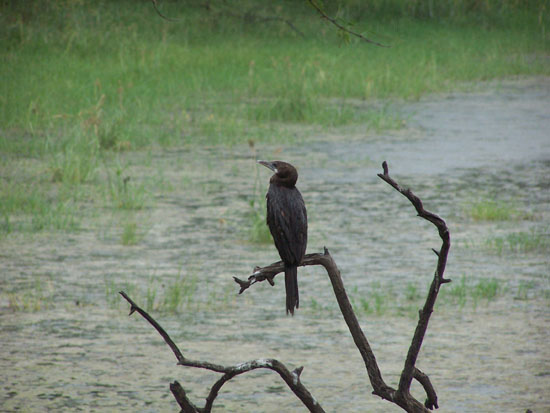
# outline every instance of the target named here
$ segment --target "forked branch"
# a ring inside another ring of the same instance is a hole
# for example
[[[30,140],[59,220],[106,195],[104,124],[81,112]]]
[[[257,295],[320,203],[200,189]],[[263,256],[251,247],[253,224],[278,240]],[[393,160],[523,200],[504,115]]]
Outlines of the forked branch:
[[[397,390],[389,386],[384,381],[369,343],[360,326],[346,293],[338,267],[327,249],[321,254],[307,254],[300,265],[320,265],[324,267],[330,279],[340,309],[354,341],[363,359],[373,390],[373,394],[398,405],[408,412],[419,412],[426,413],[430,409],[438,408],[437,395],[428,376],[419,370],[415,365],[435,302],[441,285],[451,281],[443,276],[450,247],[450,236],[445,221],[435,214],[425,210],[420,199],[408,189],[404,189],[389,176],[387,163],[383,162],[383,173],[378,176],[410,200],[419,216],[433,223],[437,228],[443,242],[440,251],[435,251],[438,258],[437,268],[424,306],[421,310],[419,320],[406,359]],[[159,333],[177,358],[179,365],[206,369],[223,374],[211,387],[204,407],[199,408],[190,401],[181,385],[177,382],[171,383],[170,388],[183,412],[189,413],[210,412],[221,387],[235,376],[260,368],[264,368],[276,371],[311,413],[324,411],[300,380],[303,366],[291,372],[283,363],[273,359],[259,359],[231,366],[226,366],[186,358],[163,328],[146,312],[142,309],[124,292],[119,293],[131,304],[130,315],[136,311],[149,322]],[[284,271],[284,264],[280,261],[262,268],[256,267],[253,274],[246,281],[234,277],[240,288],[239,295],[257,282],[267,281],[274,286],[274,276]],[[424,387],[427,398],[423,405],[410,394],[410,388],[413,377]]]
[[[440,251],[435,251],[438,258],[437,266],[424,307],[420,312],[419,319],[400,379],[398,390],[399,395],[402,396],[409,394],[411,383],[414,376],[416,362],[428,325],[429,320],[433,310],[440,286],[451,281],[450,279],[445,279],[444,275],[449,249],[450,251],[450,233],[444,220],[437,215],[424,209],[422,202],[410,189],[404,189],[390,177],[386,161],[382,163],[383,173],[377,175],[382,179],[389,184],[406,197],[412,203],[416,210],[419,217],[426,219],[437,227],[440,236],[442,240],[442,245]],[[437,397],[435,400],[431,400],[430,404],[437,408]]]
[[[282,363],[275,359],[258,359],[230,366],[226,366],[215,364],[205,361],[199,361],[186,358],[164,329],[144,310],[139,307],[124,291],[119,292],[130,304],[130,316],[136,311],[151,324],[159,333],[175,355],[179,365],[190,367],[201,368],[221,373],[222,377],[217,380],[212,387],[206,399],[205,407],[199,408],[189,400],[183,387],[176,381],[170,384],[170,389],[176,400],[184,413],[207,413],[211,411],[215,400],[220,390],[224,384],[236,376],[257,369],[269,369],[277,372],[287,385],[302,402],[310,412],[319,413],[323,413],[324,411],[300,380],[303,366],[291,371]]]
[[[324,254],[307,254],[301,264],[302,266],[313,265],[321,265],[325,267],[333,287],[334,292],[341,311],[354,341],[363,359],[375,394],[398,405],[408,412],[425,412],[429,409],[438,408],[437,395],[428,376],[419,370],[415,365],[438,293],[440,285],[452,281],[443,277],[450,245],[450,235],[444,220],[437,215],[424,209],[422,202],[410,189],[404,189],[390,177],[387,164],[384,160],[383,167],[383,173],[377,175],[406,197],[414,206],[419,216],[433,223],[437,228],[443,243],[440,251],[435,251],[438,258],[437,268],[424,306],[420,312],[419,320],[406,359],[404,368],[400,377],[398,389],[393,389],[384,382],[373,352],[358,322],[345,290],[340,273],[334,261],[326,248]],[[267,280],[273,286],[276,274],[284,271],[284,264],[280,261],[262,268],[255,268],[253,273],[246,281],[234,277],[235,281],[239,284],[241,293],[256,283]],[[414,377],[424,388],[427,397],[424,406],[410,394],[410,387]]]

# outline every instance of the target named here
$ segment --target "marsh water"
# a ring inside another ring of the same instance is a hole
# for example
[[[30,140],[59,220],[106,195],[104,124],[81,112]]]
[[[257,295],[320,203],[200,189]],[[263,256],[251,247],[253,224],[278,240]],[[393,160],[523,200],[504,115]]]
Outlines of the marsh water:
[[[453,241],[446,274],[453,282],[442,287],[456,292],[439,297],[417,365],[433,380],[442,412],[550,412],[550,196],[550,79],[537,78],[480,85],[469,92],[427,97],[416,103],[395,104],[394,109],[407,119],[406,127],[398,131],[379,133],[358,129],[343,134],[325,133],[305,144],[283,144],[158,151],[147,154],[129,154],[131,182],[158,175],[160,189],[152,194],[151,206],[136,215],[139,238],[136,245],[121,245],[122,216],[99,210],[79,231],[67,233],[13,234],[0,241],[1,334],[0,339],[0,411],[126,411],[159,412],[179,411],[167,386],[177,379],[199,406],[218,375],[206,371],[180,367],[160,336],[138,314],[128,317],[128,306],[116,293],[124,289],[143,307],[151,300],[151,312],[188,357],[228,365],[259,358],[276,358],[292,369],[303,365],[302,381],[327,412],[396,412],[401,410],[373,396],[365,368],[339,312],[326,274],[318,267],[299,268],[300,308],[292,318],[284,314],[284,288],[278,276],[274,287],[258,283],[239,296],[232,276],[246,278],[254,267],[279,261],[274,245],[249,242],[251,202],[266,190],[270,171],[257,168],[254,159],[285,159],[299,167],[299,186],[309,211],[309,252],[320,252],[326,245],[336,261],[387,384],[396,385],[416,323],[416,315],[433,276],[436,260],[432,250],[442,244],[434,227],[416,217],[407,200],[377,177],[384,159],[388,162],[391,176],[423,199],[425,207],[446,219]],[[298,412],[306,410],[273,371],[253,371],[226,383],[213,409],[218,412]],[[474,219],[469,211],[480,198],[514,206],[511,219],[492,220]],[[186,285],[181,305],[175,313],[159,305],[178,279]],[[41,289],[34,311],[12,309],[8,297]],[[458,294],[461,283],[472,291],[484,281],[492,281],[498,291],[490,297],[472,298],[475,293]],[[521,236],[536,239],[534,248],[508,242]],[[412,392],[423,401],[422,389],[414,383]]]

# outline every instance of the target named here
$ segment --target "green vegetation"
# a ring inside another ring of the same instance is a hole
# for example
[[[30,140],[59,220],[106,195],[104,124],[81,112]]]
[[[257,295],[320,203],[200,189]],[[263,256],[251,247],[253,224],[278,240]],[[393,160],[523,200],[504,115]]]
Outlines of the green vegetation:
[[[468,281],[466,276],[462,276],[459,280],[453,282],[448,288],[444,288],[440,291],[442,302],[449,302],[462,308],[468,304],[476,308],[480,301],[490,302],[503,292],[504,288],[502,282],[496,279],[481,279],[476,282]]]
[[[15,232],[34,232],[46,230],[73,230],[79,227],[79,218],[75,209],[75,194],[65,187],[47,182],[33,180],[33,177],[22,173],[21,176],[9,176],[0,178],[0,236]]]
[[[266,202],[265,195],[259,195],[249,201],[250,209],[249,213],[251,222],[249,229],[249,240],[254,243],[267,244],[272,242],[272,237],[266,222]]]
[[[262,244],[272,243],[272,237],[266,221],[266,196],[263,192],[265,187],[261,182],[259,171],[259,167],[256,163],[254,184],[251,198],[249,200],[248,222],[245,230],[248,232],[248,240],[253,243]],[[250,140],[249,145],[252,151],[252,160],[254,163],[257,159],[257,155],[254,148],[254,142]]]
[[[114,207],[124,210],[142,210],[148,201],[148,196],[147,191],[143,183],[135,185],[131,182],[131,177],[129,176],[122,177],[122,173],[121,169],[117,168],[116,173],[116,177],[112,179],[110,175],[108,175],[108,191]]]
[[[514,298],[517,300],[525,301],[532,297],[534,292],[537,290],[536,284],[532,281],[521,281],[518,287],[516,294]]]
[[[54,306],[53,293],[53,286],[50,280],[44,284],[41,279],[36,279],[30,287],[24,290],[7,294],[8,302],[8,306],[10,310],[15,311],[35,312],[50,308]]]
[[[71,230],[78,228],[89,208],[105,207],[112,210],[139,211],[149,206],[152,184],[137,179],[119,164],[125,152],[186,145],[237,144],[253,139],[258,142],[281,142],[305,138],[320,129],[350,125],[363,131],[402,127],[406,120],[388,104],[392,99],[416,99],[428,93],[455,90],[471,82],[520,75],[549,75],[550,67],[547,63],[549,14],[543,1],[455,1],[451,2],[380,0],[365,2],[342,0],[337,9],[327,4],[327,12],[353,24],[352,28],[393,47],[387,48],[372,47],[340,32],[317,15],[307,2],[285,1],[279,3],[243,1],[235,11],[224,2],[210,2],[210,9],[184,2],[159,2],[164,14],[181,19],[173,23],[160,18],[148,1],[107,2],[38,0],[2,2],[0,17],[0,59],[3,68],[0,95],[0,236],[22,231]],[[252,202],[254,224],[252,240],[263,243],[269,236],[260,214],[261,202]],[[121,241],[126,246],[139,241],[134,224],[128,218]],[[282,21],[262,22],[261,15],[277,15],[292,22],[297,31]],[[102,193],[108,205],[97,205]]]
[[[358,315],[380,316],[391,315],[401,316],[405,315],[414,318],[418,316],[418,312],[423,306],[428,290],[428,285],[419,288],[418,284],[408,283],[402,292],[397,292],[394,287],[390,286],[383,287],[380,283],[373,283],[366,293],[359,293],[356,287],[349,292],[350,301]],[[480,303],[489,304],[507,291],[511,290],[506,283],[494,278],[474,281],[462,275],[462,277],[441,288],[436,305],[457,307],[461,309],[468,305],[475,310]],[[527,297],[527,287],[520,285],[515,296]],[[315,300],[312,304],[312,311],[328,311],[323,307]]]
[[[180,272],[176,277],[172,277],[166,282],[160,281],[158,276],[150,277],[146,291],[141,290],[132,283],[116,283],[109,279],[105,278],[105,296],[107,304],[110,308],[117,309],[126,302],[117,293],[122,290],[147,311],[163,312],[173,314],[179,314],[186,311],[220,311],[234,304],[235,298],[235,290],[233,284],[227,284],[223,287],[205,284],[201,287],[202,291],[209,291],[204,296],[198,293],[200,278],[193,274],[184,274]]]
[[[529,231],[513,232],[502,236],[494,237],[486,241],[490,248],[495,250],[499,254],[508,252],[515,253],[533,253],[550,254],[550,233],[547,228],[534,228]]]
[[[522,218],[525,214],[522,214],[516,206],[516,205],[510,202],[494,200],[495,199],[481,199],[468,205],[466,209],[467,214],[477,221],[500,221],[518,219]]]
[[[122,232],[121,239],[122,244],[127,246],[132,245],[136,245],[138,241],[138,226],[136,221],[132,218],[127,218],[124,223]]]
[[[3,131],[0,150],[26,154],[32,149],[44,152],[44,133],[60,141],[77,125],[95,139],[101,149],[135,149],[155,143],[166,145],[201,142],[224,143],[244,142],[251,136],[261,139],[278,139],[282,121],[327,126],[366,122],[381,110],[364,100],[394,98],[418,98],[424,94],[457,88],[461,83],[521,74],[549,74],[549,69],[542,58],[548,50],[545,28],[549,19],[542,2],[534,2],[529,8],[521,8],[510,1],[491,9],[488,2],[452,2],[456,6],[434,6],[432,2],[373,2],[361,8],[358,2],[344,0],[341,15],[354,22],[354,30],[367,30],[392,48],[380,48],[354,42],[343,44],[335,28],[323,22],[305,2],[285,2],[276,10],[254,7],[252,2],[239,4],[240,12],[252,7],[259,15],[274,13],[293,21],[304,37],[282,23],[268,24],[232,17],[223,10],[208,12],[203,8],[177,2],[162,2],[163,12],[182,20],[170,22],[157,17],[149,2],[83,2],[42,0],[34,2],[7,2],[0,17],[3,70],[3,81],[0,87],[0,121]],[[472,15],[466,13],[466,7],[473,7]]]

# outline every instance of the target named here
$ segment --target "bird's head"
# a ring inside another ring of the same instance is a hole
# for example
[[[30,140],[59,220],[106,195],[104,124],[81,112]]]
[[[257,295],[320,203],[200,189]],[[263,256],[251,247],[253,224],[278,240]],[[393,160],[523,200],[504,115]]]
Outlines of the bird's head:
[[[286,162],[280,161],[268,161],[258,160],[257,162],[263,165],[272,170],[274,174],[271,178],[270,182],[279,184],[285,186],[289,187],[293,187],[296,183],[298,178],[298,174],[296,168],[292,165]]]

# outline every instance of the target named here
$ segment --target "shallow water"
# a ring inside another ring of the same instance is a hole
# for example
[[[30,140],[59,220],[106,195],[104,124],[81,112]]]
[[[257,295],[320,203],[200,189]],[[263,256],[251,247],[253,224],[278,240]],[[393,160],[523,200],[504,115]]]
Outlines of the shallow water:
[[[432,249],[441,245],[432,225],[417,219],[410,203],[377,177],[382,160],[388,160],[392,177],[422,198],[426,208],[446,218],[453,242],[446,275],[458,283],[463,276],[470,281],[498,278],[506,288],[492,301],[459,306],[447,299],[438,301],[417,366],[429,375],[439,395],[440,412],[550,411],[550,250],[500,254],[485,245],[487,239],[521,231],[550,231],[550,79],[539,78],[482,85],[474,92],[432,97],[395,107],[409,118],[407,129],[382,135],[355,132],[344,136],[322,136],[306,145],[282,145],[157,152],[146,163],[137,155],[129,172],[137,182],[162,170],[163,180],[174,188],[155,193],[155,207],[141,215],[142,242],[130,247],[120,245],[120,217],[102,210],[76,234],[13,235],[1,241],[0,265],[1,299],[0,406],[1,411],[178,411],[167,385],[176,378],[200,405],[216,374],[175,366],[175,359],[158,334],[137,315],[127,318],[127,306],[116,297],[117,290],[131,288],[130,295],[143,300],[148,286],[165,287],[181,276],[199,280],[194,297],[180,314],[151,311],[188,357],[229,365],[257,358],[277,358],[292,368],[303,365],[302,381],[327,411],[388,412],[401,410],[373,396],[365,369],[338,310],[327,277],[319,267],[299,269],[301,306],[293,319],[284,314],[284,289],[279,279],[274,288],[259,283],[239,297],[231,276],[247,277],[255,265],[264,265],[279,260],[273,245],[255,245],[246,241],[250,220],[246,215],[257,178],[261,192],[266,191],[269,172],[258,168],[253,159],[285,159],[300,167],[299,186],[307,205],[310,224],[308,252],[317,252],[327,245],[338,264],[350,294],[357,299],[375,290],[402,303],[408,286],[415,285],[423,293],[428,287],[436,264]],[[306,411],[275,373],[256,371],[233,380],[222,389],[215,411],[250,412]],[[380,315],[361,312],[358,318],[376,355],[386,382],[396,385],[416,322],[412,316],[389,310]],[[477,223],[465,214],[468,203],[481,197],[510,201],[528,214],[529,219]],[[49,307],[35,312],[9,310],[7,294],[31,289],[39,279]],[[412,391],[423,401],[423,393],[415,383]]]

